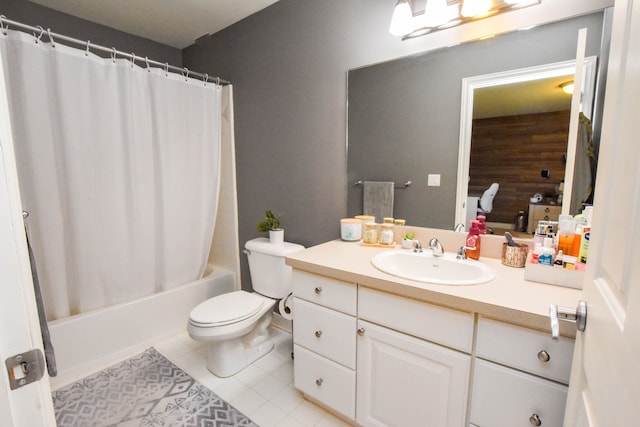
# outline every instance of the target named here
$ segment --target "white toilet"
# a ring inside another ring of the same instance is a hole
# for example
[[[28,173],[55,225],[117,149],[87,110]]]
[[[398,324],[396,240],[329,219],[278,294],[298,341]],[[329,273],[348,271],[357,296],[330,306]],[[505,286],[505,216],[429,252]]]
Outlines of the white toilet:
[[[252,284],[255,292],[237,291],[220,295],[204,301],[191,311],[188,326],[188,333],[193,340],[209,342],[207,368],[218,377],[227,377],[236,373],[271,351],[274,345],[269,336],[268,328],[272,319],[272,309],[278,300],[286,297],[292,290],[291,276],[293,271],[284,261],[285,256],[304,249],[302,245],[286,242],[275,245],[264,238],[257,238],[249,241],[244,245],[248,258]]]

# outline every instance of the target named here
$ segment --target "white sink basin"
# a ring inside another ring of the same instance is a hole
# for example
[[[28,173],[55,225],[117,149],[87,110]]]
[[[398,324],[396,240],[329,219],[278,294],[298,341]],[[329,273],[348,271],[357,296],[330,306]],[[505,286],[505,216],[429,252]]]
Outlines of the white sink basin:
[[[431,251],[419,253],[404,251],[391,251],[380,253],[374,256],[371,261],[374,266],[384,272],[401,278],[430,283],[452,285],[473,285],[487,282],[495,279],[495,272],[487,266],[475,260],[457,260],[455,254],[446,253],[441,257],[434,257]]]

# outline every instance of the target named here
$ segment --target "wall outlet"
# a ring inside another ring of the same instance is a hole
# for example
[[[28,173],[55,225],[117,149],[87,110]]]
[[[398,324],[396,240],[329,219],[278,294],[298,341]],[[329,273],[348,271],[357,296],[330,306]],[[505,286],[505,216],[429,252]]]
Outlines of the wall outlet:
[[[428,186],[440,186],[440,181],[441,175],[439,174],[428,174]]]

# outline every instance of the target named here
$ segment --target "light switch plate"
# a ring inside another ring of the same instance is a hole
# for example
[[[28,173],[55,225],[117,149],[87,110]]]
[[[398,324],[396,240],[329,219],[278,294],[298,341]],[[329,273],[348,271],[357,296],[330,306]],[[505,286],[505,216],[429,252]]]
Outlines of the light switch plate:
[[[440,186],[440,179],[441,175],[439,174],[428,174],[428,186]]]

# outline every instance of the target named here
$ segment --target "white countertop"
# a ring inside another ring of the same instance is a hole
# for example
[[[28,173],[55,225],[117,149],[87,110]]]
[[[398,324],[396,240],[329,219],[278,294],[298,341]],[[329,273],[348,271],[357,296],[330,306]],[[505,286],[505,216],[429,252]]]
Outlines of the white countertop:
[[[395,249],[368,247],[363,246],[358,243],[335,240],[309,248],[286,257],[286,263],[294,268],[312,273],[322,275],[410,298],[469,312],[474,312],[486,317],[543,331],[550,332],[549,319],[549,303],[572,308],[576,308],[582,294],[582,290],[527,281],[524,278],[524,269],[507,267],[501,264],[499,259],[481,256],[480,261],[495,270],[496,278],[490,282],[477,285],[445,285],[425,283],[404,279],[387,274],[375,268],[370,261],[373,256],[382,251],[401,250],[399,246]],[[575,326],[567,322],[561,322],[560,333],[565,336],[575,337]]]

